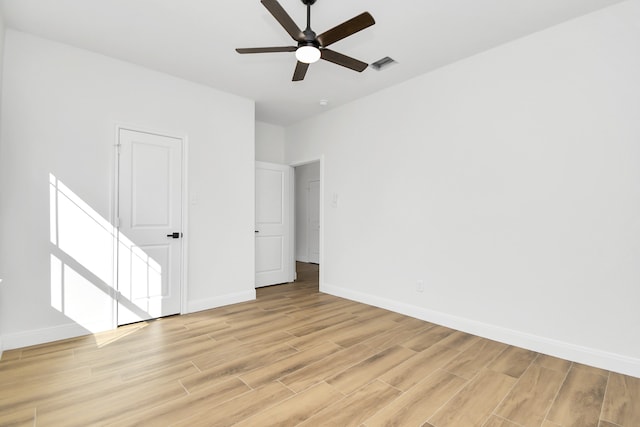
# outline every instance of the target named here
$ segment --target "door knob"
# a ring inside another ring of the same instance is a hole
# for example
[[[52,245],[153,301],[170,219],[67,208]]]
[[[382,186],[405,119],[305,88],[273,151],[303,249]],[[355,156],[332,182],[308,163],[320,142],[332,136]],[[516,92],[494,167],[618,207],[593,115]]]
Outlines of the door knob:
[[[167,237],[171,237],[175,239],[180,238],[182,235],[182,233],[178,232],[174,232],[171,234],[167,234]]]

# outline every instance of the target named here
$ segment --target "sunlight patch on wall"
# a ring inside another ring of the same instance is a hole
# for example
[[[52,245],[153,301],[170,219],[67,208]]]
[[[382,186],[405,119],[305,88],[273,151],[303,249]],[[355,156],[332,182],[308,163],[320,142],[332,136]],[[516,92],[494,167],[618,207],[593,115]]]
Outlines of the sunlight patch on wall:
[[[112,305],[110,296],[97,287],[88,279],[60,260],[55,255],[51,254],[51,306],[61,312],[84,328],[93,333],[111,328]]]
[[[51,218],[51,231],[52,243],[67,254],[109,286],[113,288],[113,277],[114,267],[112,262],[114,246],[114,227],[65,185],[54,176],[50,174]]]
[[[64,313],[63,300],[63,263],[55,255],[51,254],[50,258],[51,282],[51,306],[57,310]]]
[[[50,256],[50,292],[51,306],[91,333],[109,329],[113,327],[114,275],[113,255],[114,245],[114,229],[107,221],[54,176],[50,174],[49,180],[50,192],[50,239],[53,246]]]
[[[113,328],[115,322],[113,318],[115,304],[119,301],[121,315],[132,321],[141,320],[159,316],[162,311],[162,296],[167,292],[163,287],[161,263],[169,256],[165,247],[146,247],[142,249],[124,235],[118,233],[117,229],[51,173],[49,178],[50,194],[50,239],[52,246],[50,257],[51,283],[51,306],[90,332],[106,331]],[[119,273],[116,272],[115,259],[119,262]],[[115,275],[119,275],[119,284]]]

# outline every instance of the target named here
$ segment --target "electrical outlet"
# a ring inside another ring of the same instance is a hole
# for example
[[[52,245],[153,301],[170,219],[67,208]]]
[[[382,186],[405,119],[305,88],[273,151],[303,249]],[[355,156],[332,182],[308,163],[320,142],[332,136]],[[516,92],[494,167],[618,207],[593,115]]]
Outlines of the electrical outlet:
[[[416,291],[419,292],[423,292],[424,290],[424,281],[422,280],[418,280],[416,284]]]

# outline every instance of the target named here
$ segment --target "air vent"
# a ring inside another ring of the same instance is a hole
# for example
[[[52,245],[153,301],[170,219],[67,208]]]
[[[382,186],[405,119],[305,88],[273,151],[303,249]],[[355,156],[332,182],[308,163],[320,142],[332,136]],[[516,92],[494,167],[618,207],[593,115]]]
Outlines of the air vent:
[[[395,60],[387,56],[371,64],[371,65],[375,70],[379,71],[392,65],[393,64],[397,63]]]

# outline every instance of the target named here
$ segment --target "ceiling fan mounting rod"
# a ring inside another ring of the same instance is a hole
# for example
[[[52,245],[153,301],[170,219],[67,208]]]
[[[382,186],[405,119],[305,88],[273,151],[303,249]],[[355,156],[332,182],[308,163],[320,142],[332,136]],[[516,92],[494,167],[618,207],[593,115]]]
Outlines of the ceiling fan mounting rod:
[[[307,24],[305,29],[303,32],[304,40],[299,42],[297,46],[313,46],[317,48],[320,46],[316,39],[316,34],[311,28],[311,7],[317,0],[301,0],[306,5],[307,9]]]

